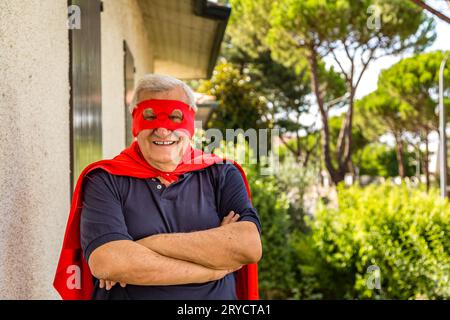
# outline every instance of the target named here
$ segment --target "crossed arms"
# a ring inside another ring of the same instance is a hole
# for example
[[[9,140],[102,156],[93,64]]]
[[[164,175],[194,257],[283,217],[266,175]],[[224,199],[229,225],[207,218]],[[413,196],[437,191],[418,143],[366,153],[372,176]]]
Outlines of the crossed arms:
[[[256,225],[249,221],[237,221],[239,215],[230,212],[224,219],[219,227],[196,232],[184,233],[158,234],[141,239],[135,242],[130,240],[122,240],[112,241],[98,247],[91,253],[88,263],[92,273],[96,278],[115,283],[141,285],[171,285],[193,283],[202,283],[223,278],[227,274],[236,270],[246,264],[255,263],[261,259],[262,251],[260,236]]]

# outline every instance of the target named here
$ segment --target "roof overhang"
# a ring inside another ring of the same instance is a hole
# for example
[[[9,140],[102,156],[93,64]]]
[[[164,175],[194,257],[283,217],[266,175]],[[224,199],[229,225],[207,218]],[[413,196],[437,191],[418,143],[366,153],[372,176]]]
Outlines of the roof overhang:
[[[215,66],[230,14],[231,8],[205,0],[138,0],[154,55],[154,72],[171,75],[181,79],[194,79],[209,78]]]

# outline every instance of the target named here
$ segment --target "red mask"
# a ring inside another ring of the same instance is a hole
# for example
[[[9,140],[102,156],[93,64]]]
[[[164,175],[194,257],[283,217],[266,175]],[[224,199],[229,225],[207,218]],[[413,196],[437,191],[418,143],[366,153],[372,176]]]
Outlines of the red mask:
[[[140,102],[133,111],[132,115],[133,119],[133,135],[137,136],[139,132],[145,129],[149,129],[164,128],[171,131],[182,130],[188,133],[190,138],[192,138],[194,131],[194,127],[195,111],[187,104],[177,100],[169,100],[151,99]]]

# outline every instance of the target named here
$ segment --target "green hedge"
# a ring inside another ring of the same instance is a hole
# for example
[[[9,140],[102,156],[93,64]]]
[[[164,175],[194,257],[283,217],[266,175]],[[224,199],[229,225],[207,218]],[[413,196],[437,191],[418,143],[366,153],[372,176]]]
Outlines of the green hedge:
[[[301,197],[287,197],[295,188],[302,189],[307,180],[297,180],[298,171],[287,168],[276,176],[260,176],[259,165],[247,165],[245,168],[252,192],[254,205],[258,211],[262,224],[263,257],[259,263],[260,287],[261,297],[265,299],[370,299],[378,298],[395,299],[450,299],[450,202],[440,199],[436,189],[427,194],[422,188],[410,188],[405,185],[396,186],[388,182],[382,185],[372,185],[365,187],[338,187],[339,209],[332,209],[320,204],[312,220],[297,212],[303,205]],[[380,269],[380,289],[369,289],[368,283],[373,284],[374,273],[367,272],[371,266]],[[239,155],[248,154],[248,147],[235,153]],[[306,223],[297,223],[298,216]]]
[[[260,176],[258,170],[260,168],[247,166],[246,171],[252,193],[252,197],[253,205],[257,208],[262,226],[262,237],[263,253],[262,258],[258,265],[259,269],[259,282],[260,294],[262,299],[286,299],[292,297],[295,285],[294,264],[294,253],[293,248],[288,245],[290,237],[289,231],[291,223],[288,212],[289,204],[285,195],[278,186],[277,182],[273,176]]]
[[[338,187],[339,209],[331,210],[322,205],[316,214],[315,219],[307,222],[311,229],[309,234],[296,233],[292,244],[296,252],[296,261],[300,274],[297,285],[299,298],[358,299],[376,298],[395,299],[450,299],[450,203],[439,198],[437,191],[433,190],[428,194],[421,189],[413,189],[406,186],[395,186],[389,182],[381,186],[373,185],[363,188],[355,186],[348,188]],[[369,289],[368,282],[373,283],[374,273],[367,272],[370,265],[380,269],[380,289]]]
[[[220,156],[235,160],[243,166],[251,189],[253,206],[257,209],[262,225],[262,232],[261,237],[263,248],[262,260],[258,263],[259,277],[259,291],[262,299],[287,299],[293,297],[296,285],[295,266],[296,265],[294,261],[295,253],[290,243],[291,231],[292,222],[289,215],[289,202],[284,191],[274,176],[261,175],[261,169],[262,163],[254,164],[250,164],[244,159],[249,159],[252,153],[242,135],[238,135],[238,145],[236,145],[231,142],[227,144],[222,140],[220,147],[213,151]],[[199,143],[205,143],[206,139],[203,138],[201,132],[197,131],[197,139],[199,139]]]

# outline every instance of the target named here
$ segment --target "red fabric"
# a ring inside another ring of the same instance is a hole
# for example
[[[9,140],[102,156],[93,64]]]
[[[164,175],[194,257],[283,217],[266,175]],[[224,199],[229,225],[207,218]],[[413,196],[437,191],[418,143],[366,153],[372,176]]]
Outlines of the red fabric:
[[[136,137],[141,130],[148,129],[165,128],[172,131],[179,130],[185,130],[191,138],[194,133],[194,126],[195,113],[193,109],[187,104],[177,100],[149,99],[150,100],[145,100],[136,105],[136,107],[133,111],[133,135]],[[179,109],[183,113],[183,118],[181,122],[175,122],[169,118],[171,114],[175,109]],[[144,119],[143,115],[144,109],[152,109],[155,116],[155,120],[150,120]]]
[[[173,172],[162,172],[150,166],[142,157],[136,141],[112,160],[102,160],[91,164],[84,169],[77,182],[74,192],[63,244],[53,284],[56,289],[64,300],[86,300],[91,299],[93,288],[92,274],[83,256],[80,240],[80,218],[82,206],[82,188],[84,177],[92,170],[100,168],[114,175],[128,176],[138,178],[150,178],[162,176],[169,181],[176,181],[181,174],[201,169],[226,160],[211,154],[205,154],[200,150],[189,148],[185,154],[183,160]],[[258,287],[258,273],[256,264],[246,265],[238,271],[236,287],[238,299],[251,300],[259,300]],[[251,199],[249,186],[244,172],[237,162],[227,160],[234,164],[242,174],[249,197]],[[81,272],[81,282],[79,287],[73,280],[73,273],[78,267]]]

